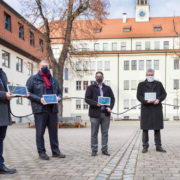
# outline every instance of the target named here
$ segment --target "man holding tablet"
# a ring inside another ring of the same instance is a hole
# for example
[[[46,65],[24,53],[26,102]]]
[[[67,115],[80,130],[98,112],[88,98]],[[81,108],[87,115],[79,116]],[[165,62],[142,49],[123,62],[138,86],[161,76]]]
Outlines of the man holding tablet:
[[[65,155],[61,154],[60,149],[59,151],[58,134],[57,128],[58,116],[58,105],[57,103],[61,101],[61,91],[59,85],[57,81],[50,73],[49,68],[49,63],[44,60],[40,62],[39,67],[39,72],[35,75],[30,77],[27,82],[27,86],[29,93],[30,91],[30,96],[28,97],[31,101],[31,104],[35,119],[36,131],[36,139],[37,149],[39,154],[39,158],[43,160],[49,160],[49,156],[46,153],[44,142],[44,135],[46,127],[47,125],[49,133],[52,155],[53,157],[64,158],[65,158]]]
[[[114,95],[111,88],[103,83],[104,78],[102,72],[97,72],[95,77],[96,81],[95,83],[89,86],[88,87],[86,91],[85,98],[86,103],[90,105],[89,109],[89,113],[91,124],[91,142],[92,156],[96,156],[97,155],[98,147],[98,135],[99,127],[101,124],[102,142],[102,152],[104,155],[111,156],[108,152],[108,131],[110,122],[110,118],[111,112],[114,106],[115,100]]]
[[[142,139],[143,147],[142,153],[146,153],[148,151],[149,143],[148,130],[154,130],[155,142],[156,147],[156,151],[162,152],[166,152],[161,146],[161,140],[160,129],[164,129],[163,121],[163,117],[162,106],[161,102],[164,101],[167,95],[165,90],[161,82],[157,81],[154,80],[154,70],[152,69],[148,69],[146,75],[146,80],[143,82],[139,83],[138,88],[137,94],[137,98],[141,103],[141,128],[143,131]]]

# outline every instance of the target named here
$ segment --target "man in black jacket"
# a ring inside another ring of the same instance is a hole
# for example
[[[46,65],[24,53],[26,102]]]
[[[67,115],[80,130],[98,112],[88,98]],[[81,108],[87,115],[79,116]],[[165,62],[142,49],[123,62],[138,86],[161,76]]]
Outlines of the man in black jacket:
[[[91,123],[91,142],[92,156],[96,156],[97,155],[98,147],[98,135],[99,127],[101,124],[102,140],[102,153],[105,155],[110,156],[110,154],[108,152],[108,131],[110,123],[110,114],[114,106],[115,100],[114,95],[111,88],[103,83],[104,78],[102,72],[97,72],[96,75],[96,82],[88,87],[86,91],[85,98],[86,103],[90,105],[89,112],[90,119]],[[110,106],[102,106],[102,105],[98,103],[98,96],[105,97],[110,97],[111,99]]]
[[[2,155],[3,155],[3,142],[5,138],[6,134],[7,128],[9,125],[12,125],[12,121],[10,113],[10,100],[14,97],[15,97],[14,95],[10,95],[10,94],[7,89],[7,81],[8,81],[5,73],[2,69],[1,67],[0,69],[0,174],[11,174],[16,172],[16,169],[8,169],[4,164],[4,159]]]
[[[162,152],[166,152],[161,146],[161,140],[160,129],[164,129],[163,121],[163,117],[162,106],[161,102],[165,100],[167,94],[161,82],[157,81],[154,80],[154,70],[152,69],[148,69],[146,75],[146,80],[143,82],[139,83],[138,88],[137,94],[137,98],[141,103],[141,128],[143,131],[142,141],[143,145],[143,149],[142,153],[146,153],[148,151],[149,143],[148,130],[154,130],[155,139],[156,151]],[[156,93],[156,100],[145,100],[145,93]]]
[[[57,127],[58,117],[57,112],[58,114],[58,105],[56,104],[51,104],[47,105],[43,98],[42,99],[43,95],[48,94],[56,94],[57,96],[58,101],[61,101],[61,91],[59,85],[57,81],[50,73],[49,68],[49,63],[44,60],[40,62],[39,67],[39,72],[35,75],[30,77],[27,82],[27,88],[30,93],[29,99],[31,100],[31,104],[35,119],[36,133],[36,139],[37,149],[39,154],[39,158],[45,160],[49,160],[49,156],[46,153],[44,142],[44,135],[46,127],[47,126],[48,126],[51,148],[53,156],[53,157],[64,158],[65,158],[65,155],[61,154],[60,149],[59,151],[58,134]]]

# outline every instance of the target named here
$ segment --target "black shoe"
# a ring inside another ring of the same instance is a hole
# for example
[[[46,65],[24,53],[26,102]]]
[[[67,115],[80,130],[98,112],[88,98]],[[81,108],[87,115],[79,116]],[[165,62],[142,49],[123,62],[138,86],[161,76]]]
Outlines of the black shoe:
[[[147,148],[143,148],[142,153],[147,153],[148,151],[148,149]]]
[[[4,164],[1,168],[0,166],[0,174],[12,174],[16,173],[16,169],[8,169]]]
[[[43,153],[39,153],[39,158],[43,160],[49,160],[49,156],[47,154]]]
[[[93,151],[91,155],[92,156],[97,156],[97,152]]]
[[[109,156],[111,155],[107,152],[109,151],[103,151],[102,154],[104,155]]]
[[[165,151],[161,146],[156,146],[156,151],[166,153],[166,149]]]
[[[63,158],[65,158],[67,156],[61,153],[58,154],[53,154],[52,157]]]

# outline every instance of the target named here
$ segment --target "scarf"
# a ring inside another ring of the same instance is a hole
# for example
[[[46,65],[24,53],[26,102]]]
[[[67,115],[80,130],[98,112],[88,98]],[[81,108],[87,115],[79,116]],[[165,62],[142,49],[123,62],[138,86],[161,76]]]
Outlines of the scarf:
[[[46,74],[43,74],[40,70],[39,72],[41,75],[44,81],[46,88],[47,89],[51,89],[51,84],[49,80],[50,76],[50,73]]]

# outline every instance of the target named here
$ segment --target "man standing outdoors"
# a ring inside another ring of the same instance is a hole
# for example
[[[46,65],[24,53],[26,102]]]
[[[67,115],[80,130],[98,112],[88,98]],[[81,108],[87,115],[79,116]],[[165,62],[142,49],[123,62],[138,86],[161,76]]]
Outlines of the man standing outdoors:
[[[89,86],[88,87],[86,91],[85,98],[86,103],[90,105],[89,109],[89,113],[91,124],[91,142],[92,156],[96,156],[97,155],[98,147],[98,135],[99,127],[101,124],[102,142],[102,153],[105,155],[110,156],[110,154],[108,152],[108,131],[110,123],[110,118],[111,112],[114,106],[115,100],[114,95],[111,88],[103,83],[104,78],[102,72],[97,72],[95,77],[96,81],[95,83]],[[98,103],[98,96],[111,98],[110,105],[111,106],[102,106],[102,105]]]
[[[8,93],[7,90],[7,81],[8,81],[5,73],[2,69],[1,67],[0,69],[0,174],[9,174],[16,173],[16,169],[8,169],[4,164],[4,159],[2,155],[3,155],[3,142],[5,138],[7,129],[7,126],[12,125],[12,121],[10,113],[10,100],[14,97],[15,97],[14,95],[10,95],[9,91]]]
[[[36,133],[36,139],[37,149],[39,154],[39,158],[43,160],[49,160],[49,156],[46,153],[44,142],[44,135],[46,127],[47,125],[49,131],[50,143],[53,157],[64,158],[65,158],[65,155],[61,154],[61,153],[59,149],[58,136],[57,124],[58,120],[58,105],[56,104],[49,104],[47,105],[43,98],[42,99],[43,95],[48,94],[56,94],[59,103],[61,100],[61,91],[59,85],[57,81],[50,73],[49,68],[49,63],[44,60],[40,62],[39,67],[39,72],[35,75],[30,77],[27,82],[27,88],[30,93],[29,99],[31,100],[31,104],[35,119]]]
[[[142,153],[146,153],[148,151],[149,143],[148,130],[154,130],[155,142],[156,147],[156,151],[162,152],[166,152],[161,146],[161,140],[160,129],[164,129],[163,121],[163,117],[162,106],[161,102],[164,101],[167,95],[165,90],[161,82],[157,81],[154,80],[154,70],[152,69],[148,69],[146,75],[146,80],[143,82],[139,83],[138,88],[137,94],[137,98],[141,103],[141,128],[143,131],[142,138],[143,148]],[[156,100],[145,100],[145,93],[156,93]]]

